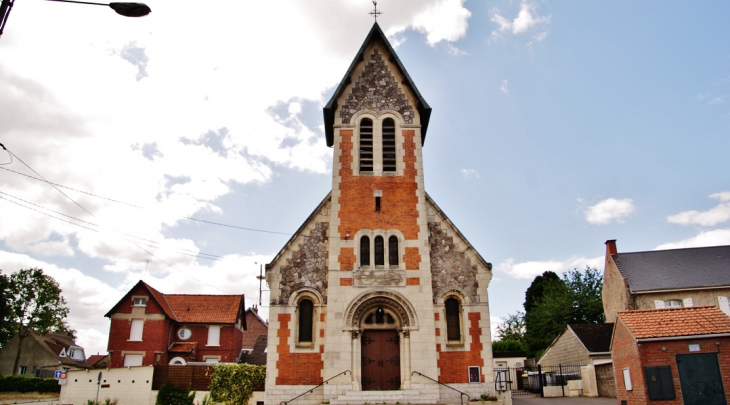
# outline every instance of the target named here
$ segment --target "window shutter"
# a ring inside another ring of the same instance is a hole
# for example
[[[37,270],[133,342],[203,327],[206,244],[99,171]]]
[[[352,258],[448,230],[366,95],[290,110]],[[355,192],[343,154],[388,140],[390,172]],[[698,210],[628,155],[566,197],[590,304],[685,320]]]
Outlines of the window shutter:
[[[665,306],[664,301],[660,300],[655,300],[655,309],[661,309],[665,308]]]
[[[718,296],[717,299],[719,308],[725,313],[730,316],[730,303],[728,297],[722,296]]]
[[[124,367],[135,366],[142,366],[143,364],[143,355],[131,355],[129,354],[124,356],[124,361],[123,365]]]
[[[207,345],[210,346],[219,346],[220,338],[220,326],[218,325],[209,325],[208,330],[208,341]]]
[[[686,307],[693,307],[693,303],[692,298],[685,298],[683,301],[683,306]]]
[[[136,319],[131,322],[130,335],[129,340],[134,341],[142,341],[144,321],[142,320]]]

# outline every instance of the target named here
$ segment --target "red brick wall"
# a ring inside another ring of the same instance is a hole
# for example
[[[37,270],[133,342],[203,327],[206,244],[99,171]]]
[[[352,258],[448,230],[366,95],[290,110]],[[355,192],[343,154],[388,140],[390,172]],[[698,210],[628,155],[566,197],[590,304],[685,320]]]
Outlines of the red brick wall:
[[[340,253],[338,258],[340,265],[340,270],[353,270],[354,268],[355,259],[354,248],[341,248]]]
[[[417,222],[418,216],[417,204],[418,200],[416,193],[417,188],[415,162],[415,130],[403,130],[404,144],[403,142],[405,168],[402,176],[354,176],[352,170],[353,130],[341,130],[341,137],[341,168],[339,174],[341,178],[339,203],[340,207],[339,215],[340,223],[338,231],[341,235],[345,235],[349,230],[351,235],[362,229],[397,229],[401,231],[405,239],[413,240],[418,238],[419,227]],[[373,190],[382,190],[381,211],[376,213]]]
[[[242,348],[252,349],[256,341],[259,336],[268,334],[268,326],[260,321],[256,315],[251,311],[246,311],[246,318],[247,330],[242,333],[243,339]]]
[[[291,333],[289,325],[291,320],[291,314],[279,314],[278,319],[280,327],[277,331],[277,336],[279,340],[277,347],[277,351],[279,358],[276,365],[278,373],[276,380],[276,385],[317,385],[323,382],[322,373],[323,367],[322,354],[324,350],[324,346],[320,344],[318,353],[291,353],[289,346],[288,339]]]
[[[676,361],[676,354],[689,354],[689,344],[700,344],[700,352],[691,353],[717,353],[724,385],[726,389],[726,400],[730,403],[730,373],[730,338],[686,339],[688,340],[645,342],[637,344],[629,334],[622,322],[618,321],[616,327],[612,351],[616,384],[617,400],[627,400],[629,404],[645,404],[653,402],[669,405],[679,405],[684,404]],[[648,366],[670,366],[675,388],[675,400],[648,401],[648,393],[644,368]],[[629,392],[626,391],[623,377],[623,368],[630,368],[633,389]],[[719,348],[715,342],[720,342]]]
[[[419,248],[413,247],[405,247],[404,261],[407,270],[418,270],[420,265],[421,257],[420,258]]]
[[[168,344],[168,334],[170,331],[169,321],[165,320],[145,320],[143,328],[143,332],[142,341],[129,341],[131,326],[131,320],[127,319],[112,319],[109,338],[108,349],[111,355],[110,368],[123,367],[123,360],[122,351],[144,351],[143,365],[154,365],[154,351],[164,352],[162,362],[166,363],[166,356]]]
[[[480,377],[483,383],[485,379],[483,371],[484,362],[481,355],[483,349],[483,345],[481,341],[481,328],[479,327],[480,313],[476,312],[470,312],[468,316],[469,323],[468,334],[471,339],[470,349],[458,351],[441,351],[441,344],[437,344],[439,374],[438,381],[442,383],[468,383],[468,366],[479,366],[482,373]]]

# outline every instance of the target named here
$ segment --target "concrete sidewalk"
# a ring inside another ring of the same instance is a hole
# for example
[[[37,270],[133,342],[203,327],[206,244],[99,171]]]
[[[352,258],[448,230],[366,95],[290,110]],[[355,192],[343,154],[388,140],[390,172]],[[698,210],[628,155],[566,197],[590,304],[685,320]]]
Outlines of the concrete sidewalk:
[[[589,397],[558,397],[552,398],[530,397],[512,397],[513,405],[615,405],[619,402],[615,398]]]

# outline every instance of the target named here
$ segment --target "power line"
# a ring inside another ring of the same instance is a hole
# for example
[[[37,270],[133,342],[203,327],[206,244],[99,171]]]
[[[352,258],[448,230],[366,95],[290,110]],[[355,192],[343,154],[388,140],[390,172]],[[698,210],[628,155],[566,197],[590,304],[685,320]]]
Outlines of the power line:
[[[145,207],[101,196],[85,191],[79,190],[74,188],[51,182],[45,179],[35,177],[30,175],[6,168],[0,167],[2,169],[28,178],[47,183],[51,185],[71,190],[109,201],[141,209],[145,209]],[[290,236],[293,235],[290,233],[280,232],[246,227],[222,223],[190,217],[178,217],[187,220],[205,223],[220,226],[256,232],[275,234]]]
[[[44,181],[50,184],[55,189],[60,193],[66,197],[90,215],[95,218],[99,219],[92,213],[78,203],[70,197],[64,193],[54,185],[46,180],[41,174],[36,171],[3,145],[2,147],[12,156],[13,156],[29,169],[40,177]],[[136,242],[128,241],[141,250],[147,253],[151,256],[155,258],[159,261],[165,264],[169,267],[194,280],[202,284],[222,292],[227,293],[228,292],[213,286],[202,281],[190,275],[183,272],[155,255],[137,244]]]
[[[153,245],[147,244],[146,246],[152,247],[164,250],[173,250],[179,254],[216,261],[225,258],[222,256],[215,255],[202,252],[195,253],[194,250],[178,247],[166,247],[160,242],[140,237],[130,234],[114,230],[113,232],[133,238],[152,243]],[[42,206],[1,191],[0,193],[7,196],[42,209],[74,220],[101,229],[100,225],[71,216]],[[100,229],[93,229],[43,212],[16,202],[4,197],[0,196],[1,198],[27,209],[29,209],[48,216],[52,218],[61,220],[70,224],[82,227],[82,228],[96,232],[100,232]],[[119,238],[132,243],[138,243],[130,239]],[[178,250],[190,252],[194,254],[183,253]]]

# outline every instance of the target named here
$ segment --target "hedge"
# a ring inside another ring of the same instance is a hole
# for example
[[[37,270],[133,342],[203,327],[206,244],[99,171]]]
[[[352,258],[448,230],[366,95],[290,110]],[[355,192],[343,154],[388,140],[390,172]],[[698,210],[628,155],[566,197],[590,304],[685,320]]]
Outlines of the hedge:
[[[58,385],[58,380],[53,378],[38,378],[22,376],[9,375],[0,377],[0,392],[30,392],[49,393],[60,392],[60,385]]]

